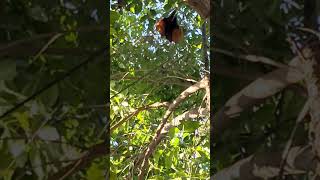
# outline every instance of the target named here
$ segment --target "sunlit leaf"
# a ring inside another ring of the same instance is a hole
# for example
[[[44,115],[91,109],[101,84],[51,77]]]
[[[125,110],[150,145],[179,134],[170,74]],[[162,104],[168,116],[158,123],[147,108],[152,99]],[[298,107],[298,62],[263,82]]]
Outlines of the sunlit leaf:
[[[179,138],[173,138],[170,142],[171,145],[175,147],[178,146],[180,141]]]
[[[104,175],[105,173],[105,169],[104,169],[100,167],[96,164],[93,164],[88,170],[86,174],[86,178],[90,180],[98,180],[105,179]]]

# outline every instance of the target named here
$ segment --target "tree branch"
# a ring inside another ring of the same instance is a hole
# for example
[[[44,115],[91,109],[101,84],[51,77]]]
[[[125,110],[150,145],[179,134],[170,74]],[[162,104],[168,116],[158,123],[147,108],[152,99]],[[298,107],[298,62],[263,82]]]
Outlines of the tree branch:
[[[209,86],[209,79],[210,78],[206,77],[197,83],[191,86],[181,93],[170,105],[168,109],[163,117],[162,121],[157,130],[147,149],[142,153],[139,155],[137,160],[135,163],[134,170],[138,169],[139,173],[138,175],[139,179],[140,180],[144,178],[145,173],[148,166],[148,160],[154,151],[154,150],[159,143],[161,139],[160,137],[163,130],[166,124],[168,119],[181,102],[182,102],[188,97],[192,94],[201,89],[203,89]]]
[[[213,175],[210,179],[215,180],[230,180],[234,179],[243,180],[254,179],[258,180],[274,178],[278,175],[281,159],[282,151],[275,152],[266,152],[254,154],[235,163],[229,167],[222,170]],[[286,161],[286,163],[284,175],[295,174],[302,174],[306,173],[310,170],[312,171],[316,171],[317,161],[311,147],[309,146],[296,146],[291,148],[288,154],[288,158]]]
[[[84,153],[83,156],[74,162],[64,167],[59,171],[55,173],[48,178],[48,180],[58,180],[56,179],[62,180],[71,175],[79,170],[88,166],[89,166],[94,159],[101,157],[105,155],[109,152],[109,147],[104,143],[99,143],[101,144],[97,144],[91,147],[90,150]]]
[[[193,9],[198,12],[199,15],[204,19],[208,18],[210,15],[211,11],[210,0],[185,0],[183,1],[187,4]]]
[[[157,102],[155,103],[141,107],[138,108],[133,112],[119,121],[114,125],[111,127],[110,131],[111,133],[117,128],[130,119],[135,116],[140,112],[144,110],[152,109],[162,107],[169,107],[169,103],[167,102]]]
[[[298,56],[297,56],[290,61],[292,68],[281,68],[273,71],[261,77],[254,81],[246,87],[229,99],[221,109],[216,113],[215,120],[211,125],[211,129],[213,132],[213,136],[217,135],[221,132],[232,123],[232,118],[238,116],[244,110],[260,102],[292,84],[296,83],[302,80],[304,76],[299,70],[293,67],[299,67],[300,60]]]

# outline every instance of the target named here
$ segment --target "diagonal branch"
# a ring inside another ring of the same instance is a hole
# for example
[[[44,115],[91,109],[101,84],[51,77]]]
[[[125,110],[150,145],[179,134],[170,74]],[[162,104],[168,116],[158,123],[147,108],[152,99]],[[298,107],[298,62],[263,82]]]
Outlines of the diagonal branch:
[[[185,120],[193,118],[205,117],[208,113],[208,109],[206,108],[194,108],[190,110],[185,112],[182,114],[174,118],[171,122],[167,122],[164,126],[164,127],[160,133],[154,140],[155,143],[156,141],[156,145],[152,147],[154,149],[149,149],[151,152],[152,153],[155,151],[156,147],[166,135],[172,127],[176,127],[176,126],[180,125],[182,120]],[[145,174],[147,170],[148,164],[145,164],[140,171],[141,172],[139,175],[139,179],[143,179]]]
[[[299,124],[303,121],[309,110],[310,106],[310,99],[308,99],[304,106],[299,114],[294,127],[291,131],[290,136],[283,151],[282,155],[282,159],[280,164],[279,173],[278,177],[281,178],[283,173],[285,164],[288,158],[289,152],[289,151],[292,145],[294,136],[297,130]]]
[[[137,160],[135,163],[134,170],[138,169],[139,171],[139,179],[143,179],[146,170],[148,166],[148,160],[154,151],[154,150],[159,143],[161,139],[159,137],[168,120],[170,116],[178,106],[183,101],[192,94],[201,89],[203,89],[209,86],[209,79],[210,78],[206,77],[202,79],[202,80],[195,84],[191,86],[181,93],[170,105],[168,109],[163,117],[162,121],[157,130],[152,140],[145,151],[139,155]]]
[[[105,155],[109,152],[109,147],[103,142],[104,143],[97,144],[91,147],[90,150],[89,150],[82,155],[82,157],[63,168],[59,171],[58,172],[51,175],[48,179],[49,180],[58,180],[56,179],[62,180],[78,171],[79,170],[86,167],[91,164],[92,161],[97,158],[101,157]]]

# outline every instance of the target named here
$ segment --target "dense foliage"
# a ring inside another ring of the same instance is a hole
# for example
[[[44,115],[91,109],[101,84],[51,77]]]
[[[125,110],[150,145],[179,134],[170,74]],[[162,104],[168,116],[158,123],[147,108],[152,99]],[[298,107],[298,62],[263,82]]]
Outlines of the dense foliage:
[[[0,17],[1,21],[0,34],[1,47],[0,52],[0,113],[1,117],[0,124],[0,176],[4,179],[49,179],[57,172],[61,176],[67,173],[62,171],[69,165],[76,162],[83,157],[82,153],[89,149],[94,145],[103,142],[104,127],[106,121],[105,102],[108,72],[105,57],[102,53],[70,74],[65,75],[74,67],[84,61],[100,48],[105,47],[106,21],[104,1],[31,1],[15,0],[15,1],[0,1]],[[107,159],[101,157],[92,162],[80,164],[85,168],[71,172],[68,168],[70,179],[100,179],[105,173]],[[54,80],[62,77],[66,78],[50,85]],[[2,115],[14,107],[19,107],[10,113]],[[21,106],[16,106],[28,98],[33,96]],[[44,88],[48,88],[40,94],[39,90]]]
[[[131,113],[140,108],[158,102],[172,102],[183,91],[195,82],[185,80],[188,79],[199,81],[203,76],[202,37],[201,26],[203,21],[197,13],[184,4],[178,1],[136,1],[132,0],[121,6],[115,2],[111,4],[111,57],[112,61],[111,68],[111,127],[129,116],[128,120],[111,132],[111,178],[120,179],[130,173],[139,154],[143,152],[150,142],[166,111],[165,107],[144,110],[131,117]],[[208,118],[196,118],[192,120],[186,120],[177,127],[171,128],[165,139],[158,145],[151,159],[148,175],[149,179],[173,179],[178,178],[205,179],[209,174],[209,123]],[[178,20],[184,30],[184,40],[180,43],[174,44],[161,37],[154,27],[156,21],[170,13],[174,7],[178,7]],[[191,96],[178,107],[171,119],[192,108],[198,107],[203,103],[204,91],[199,91]]]

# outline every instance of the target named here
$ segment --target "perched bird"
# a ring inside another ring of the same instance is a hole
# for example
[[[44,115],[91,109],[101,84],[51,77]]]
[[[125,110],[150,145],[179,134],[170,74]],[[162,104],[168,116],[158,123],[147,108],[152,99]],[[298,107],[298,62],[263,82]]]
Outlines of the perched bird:
[[[182,28],[178,25],[177,20],[176,14],[176,10],[175,10],[168,16],[170,17],[162,18],[156,23],[156,27],[157,31],[162,35],[160,36],[165,36],[170,42],[174,41],[173,42],[177,43],[182,40],[183,36],[183,32]]]

